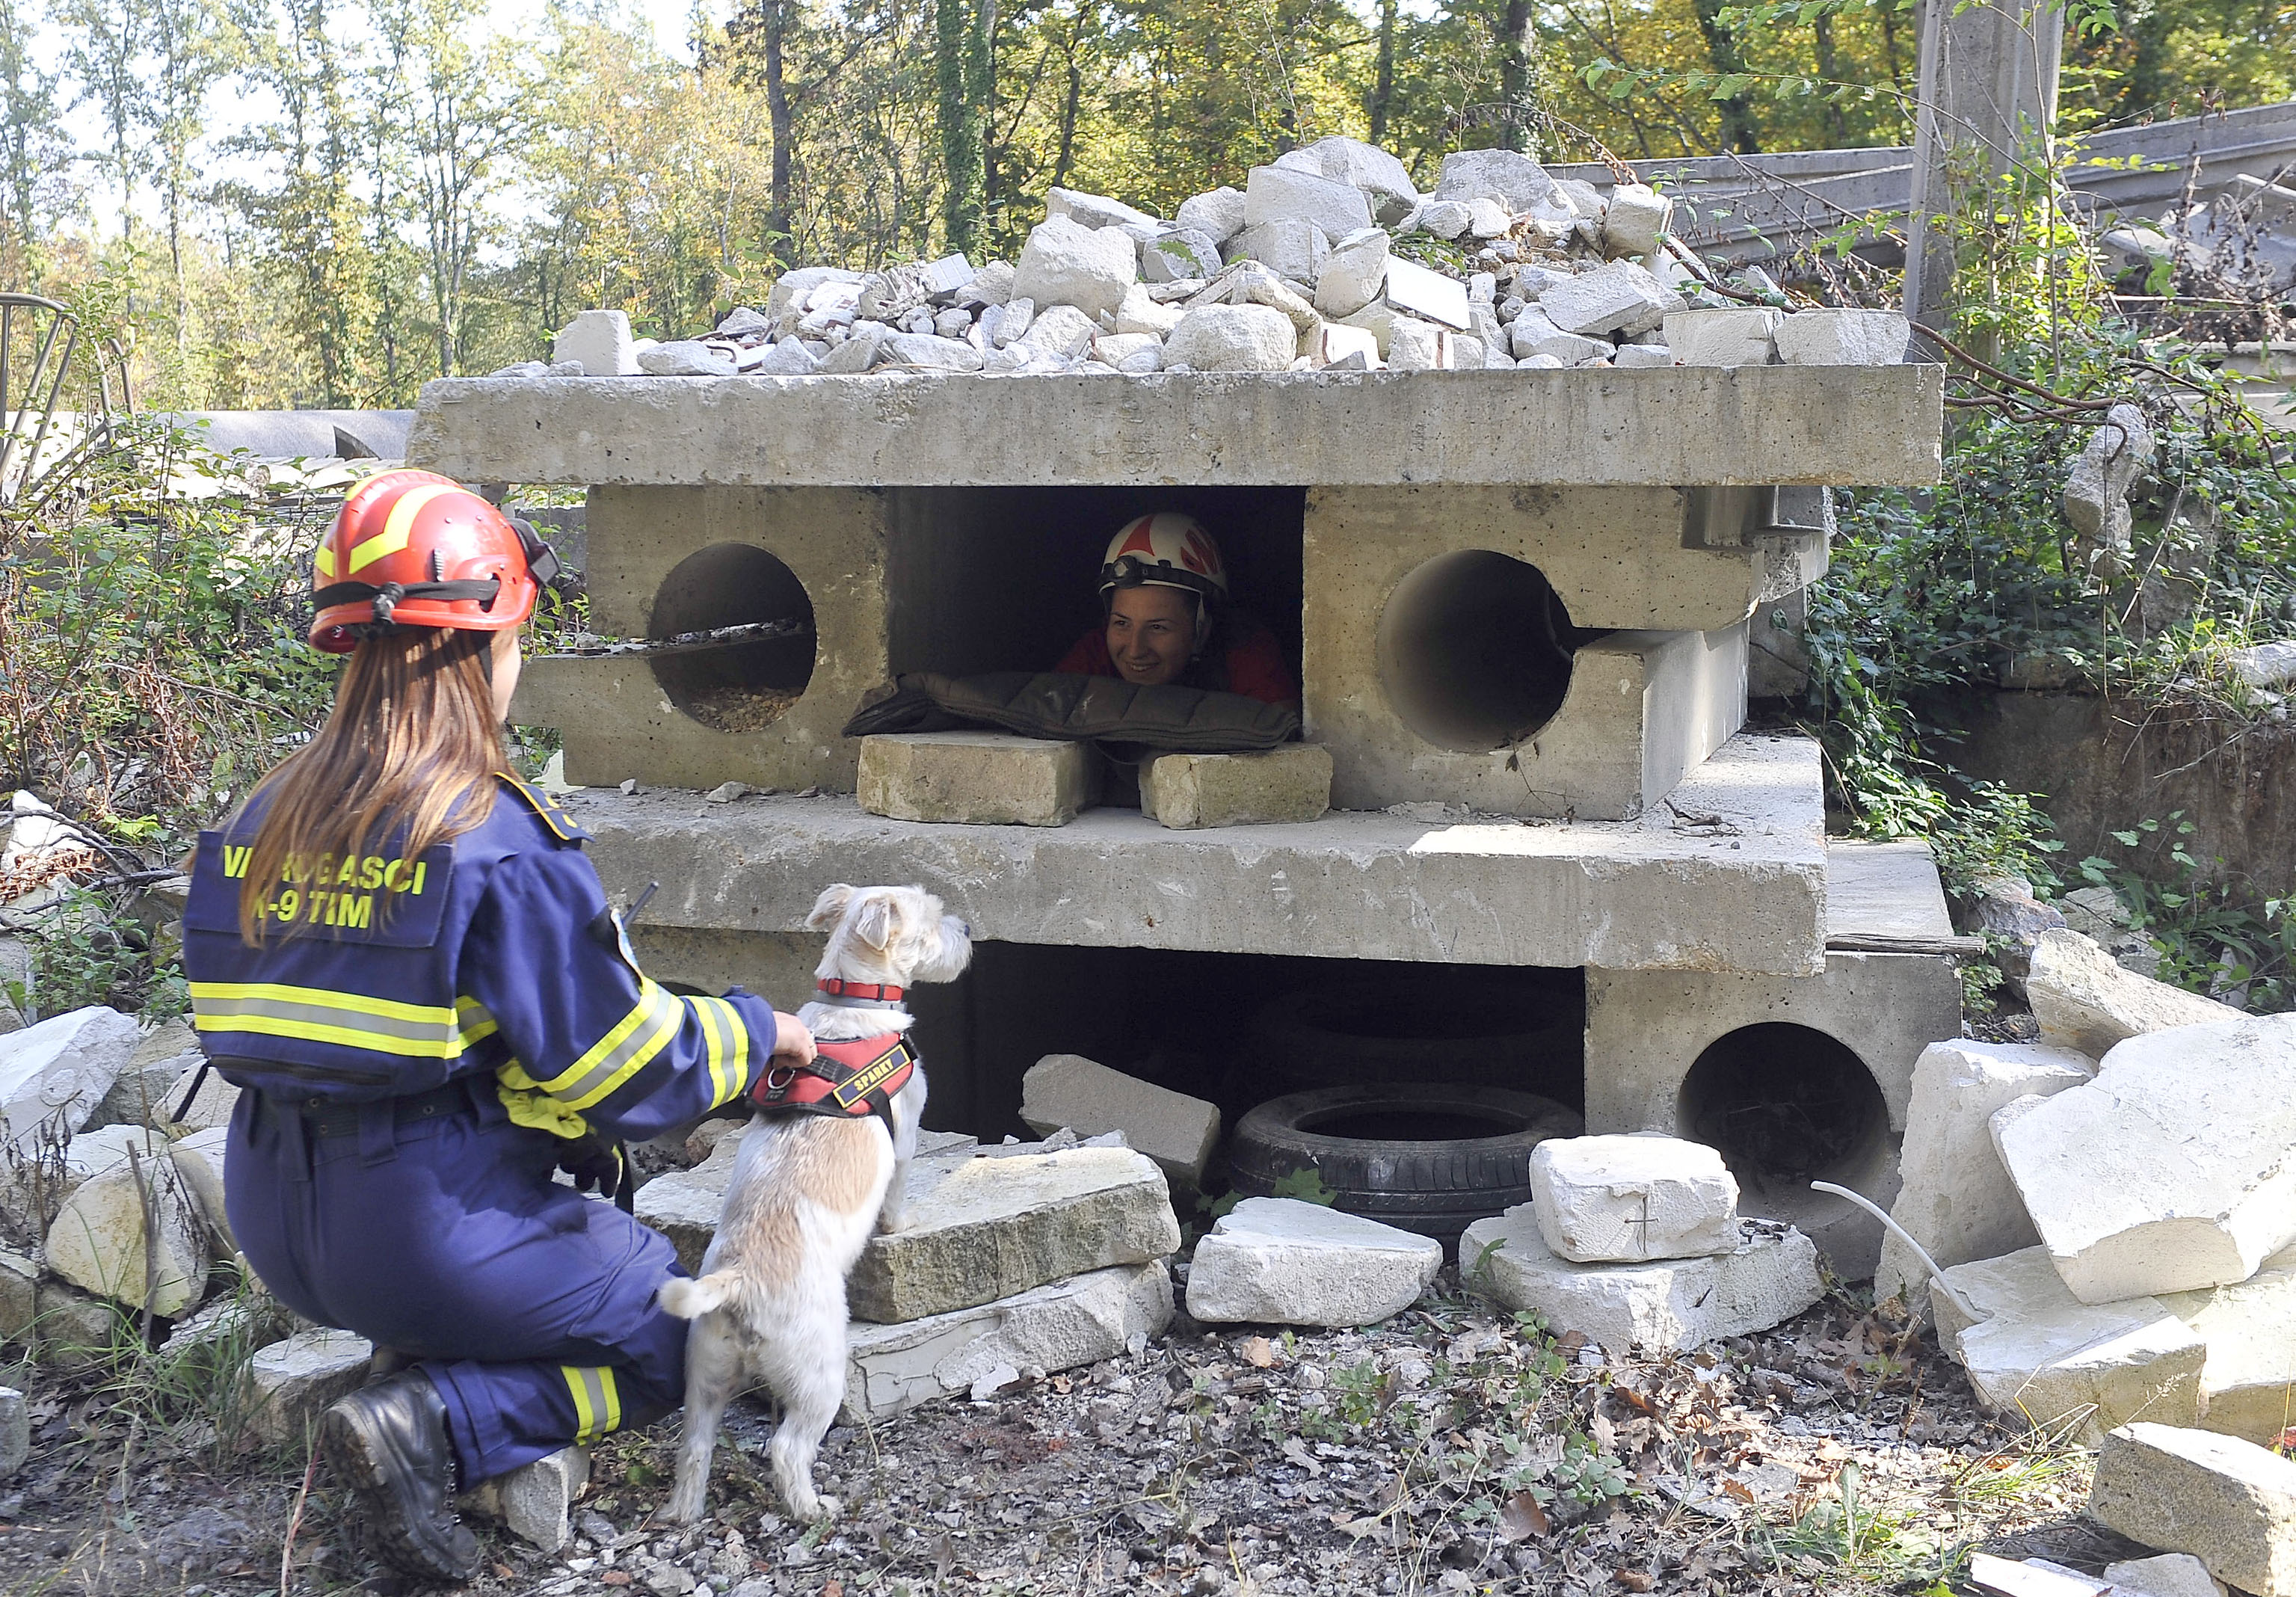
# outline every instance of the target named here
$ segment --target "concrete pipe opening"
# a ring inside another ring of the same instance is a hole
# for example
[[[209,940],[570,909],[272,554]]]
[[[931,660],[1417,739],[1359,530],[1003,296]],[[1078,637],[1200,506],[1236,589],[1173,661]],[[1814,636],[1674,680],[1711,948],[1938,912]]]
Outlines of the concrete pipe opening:
[[[1397,586],[1382,615],[1377,637],[1378,670],[1393,708],[1410,730],[1431,744],[1464,752],[1486,752],[1514,743],[1541,730],[1560,708],[1569,686],[1576,646],[1584,635],[1573,627],[1562,601],[1537,567],[1492,551],[1470,550],[1445,553],[1419,565]]]
[[[726,733],[759,732],[786,714],[802,694],[815,668],[816,648],[812,604],[802,584],[784,562],[752,545],[715,545],[688,557],[675,567],[656,594],[648,635],[657,640],[735,627],[785,622],[787,631],[694,646],[654,657],[651,665],[657,683],[672,705],[704,725]]]
[[[1680,1088],[1678,1123],[1686,1136],[1718,1149],[1741,1184],[1749,1213],[1796,1219],[1816,1208],[1808,1183],[1823,1178],[1872,1194],[1895,1171],[1886,1102],[1873,1073],[1850,1048],[1824,1032],[1784,1021],[1741,1028],[1713,1042],[1697,1059]]]

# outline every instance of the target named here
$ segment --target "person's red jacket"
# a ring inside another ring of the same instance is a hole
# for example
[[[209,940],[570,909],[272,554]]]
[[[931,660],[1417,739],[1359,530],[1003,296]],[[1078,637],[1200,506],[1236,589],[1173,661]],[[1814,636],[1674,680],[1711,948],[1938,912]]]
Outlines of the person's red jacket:
[[[1175,684],[1206,690],[1238,693],[1271,704],[1296,703],[1302,695],[1275,636],[1264,625],[1238,611],[1221,616],[1212,647],[1191,664]],[[1104,628],[1097,627],[1080,637],[1054,668],[1056,672],[1114,677],[1119,676],[1106,646]]]

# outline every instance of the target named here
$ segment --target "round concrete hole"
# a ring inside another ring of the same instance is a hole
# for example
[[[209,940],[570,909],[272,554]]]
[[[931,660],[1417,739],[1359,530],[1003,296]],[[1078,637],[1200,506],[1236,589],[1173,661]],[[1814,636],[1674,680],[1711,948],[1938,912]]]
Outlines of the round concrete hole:
[[[801,583],[785,563],[762,549],[742,544],[720,544],[703,549],[680,562],[656,593],[649,636],[659,639],[748,624],[787,622],[790,632],[654,656],[652,667],[658,684],[671,704],[706,726],[726,733],[759,732],[785,715],[803,693],[816,665],[812,603]]]
[[[1464,752],[1485,752],[1519,741],[1541,729],[1559,709],[1568,689],[1578,633],[1561,601],[1538,568],[1496,552],[1472,550],[1442,554],[1418,566],[1399,583],[1385,606],[1376,637],[1379,673],[1396,712],[1411,731],[1431,744]]]
[[[1680,1087],[1679,1120],[1686,1136],[1718,1149],[1750,1199],[1748,1212],[1775,1214],[1800,1210],[1812,1179],[1824,1179],[1869,1192],[1875,1165],[1892,1166],[1886,1102],[1873,1074],[1851,1049],[1828,1034],[1791,1022],[1767,1022],[1739,1028],[1713,1042],[1698,1058]]]

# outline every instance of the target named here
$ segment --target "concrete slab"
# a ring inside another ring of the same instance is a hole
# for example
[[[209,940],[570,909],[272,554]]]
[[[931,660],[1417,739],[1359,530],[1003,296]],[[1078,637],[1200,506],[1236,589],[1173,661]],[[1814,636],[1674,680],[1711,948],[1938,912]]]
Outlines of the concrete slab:
[[[1829,939],[1850,937],[1949,938],[1955,932],[1936,861],[1926,842],[1910,840],[1882,842],[1830,838],[1827,844],[1828,872],[1827,933]]]
[[[2090,1517],[2144,1545],[2199,1557],[2213,1577],[2257,1597],[2296,1597],[2296,1462],[2249,1442],[2205,1431],[2140,1422],[2114,1430],[2099,1455],[2087,1507]]]
[[[407,451],[409,463],[464,479],[546,484],[897,485],[1409,484],[1935,483],[1939,467],[1944,372],[1935,364],[1885,367],[1767,367],[1410,373],[1158,374],[1111,384],[1089,376],[894,374],[858,377],[691,379],[610,378],[447,379],[425,385]]]
[[[684,931],[785,934],[800,931],[820,885],[832,879],[922,882],[984,938],[1037,944],[1290,953],[1330,958],[1809,974],[1824,968],[1820,933],[1824,872],[1820,777],[1816,746],[1801,739],[1736,737],[1677,790],[1683,810],[1723,817],[1722,829],[1686,826],[1669,813],[1632,823],[1558,825],[1418,820],[1403,815],[1335,813],[1312,823],[1175,832],[1129,811],[1092,810],[1062,829],[988,828],[898,823],[864,815],[850,798],[755,798],[713,807],[694,795],[585,790],[566,803],[594,838],[588,852],[618,896],[661,881],[644,923],[651,937]]]
[[[1234,825],[1313,822],[1330,809],[1332,761],[1329,750],[1313,743],[1291,743],[1270,750],[1240,754],[1168,754],[1141,762],[1139,785],[1141,812],[1168,828],[1185,830]]]
[[[1054,826],[1068,823],[1093,798],[1098,762],[1086,745],[980,730],[868,736],[861,740],[857,801],[869,814],[913,822]]]

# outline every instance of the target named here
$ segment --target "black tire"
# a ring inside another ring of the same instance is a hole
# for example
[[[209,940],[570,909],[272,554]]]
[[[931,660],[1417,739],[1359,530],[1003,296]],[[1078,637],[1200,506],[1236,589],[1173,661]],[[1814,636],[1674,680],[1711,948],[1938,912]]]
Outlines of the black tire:
[[[1249,1022],[1249,1044],[1232,1085],[1247,1092],[1289,1093],[1332,1085],[1415,1084],[1434,1077],[1467,1085],[1572,1092],[1582,1069],[1585,1012],[1583,988],[1576,972],[1533,982],[1529,972],[1509,972],[1505,981],[1436,970],[1425,975],[1291,991],[1263,1003]]]
[[[1299,1092],[1259,1105],[1238,1122],[1228,1150],[1231,1187],[1244,1196],[1271,1196],[1278,1181],[1301,1169],[1314,1169],[1337,1208],[1442,1241],[1451,1253],[1466,1224],[1529,1200],[1528,1167],[1530,1152],[1542,1140],[1581,1134],[1583,1117],[1548,1098],[1490,1087],[1432,1083],[1413,1085],[1357,1085]],[[1488,1135],[1367,1136],[1356,1134],[1374,1126],[1440,1133],[1480,1124],[1495,1128]]]

